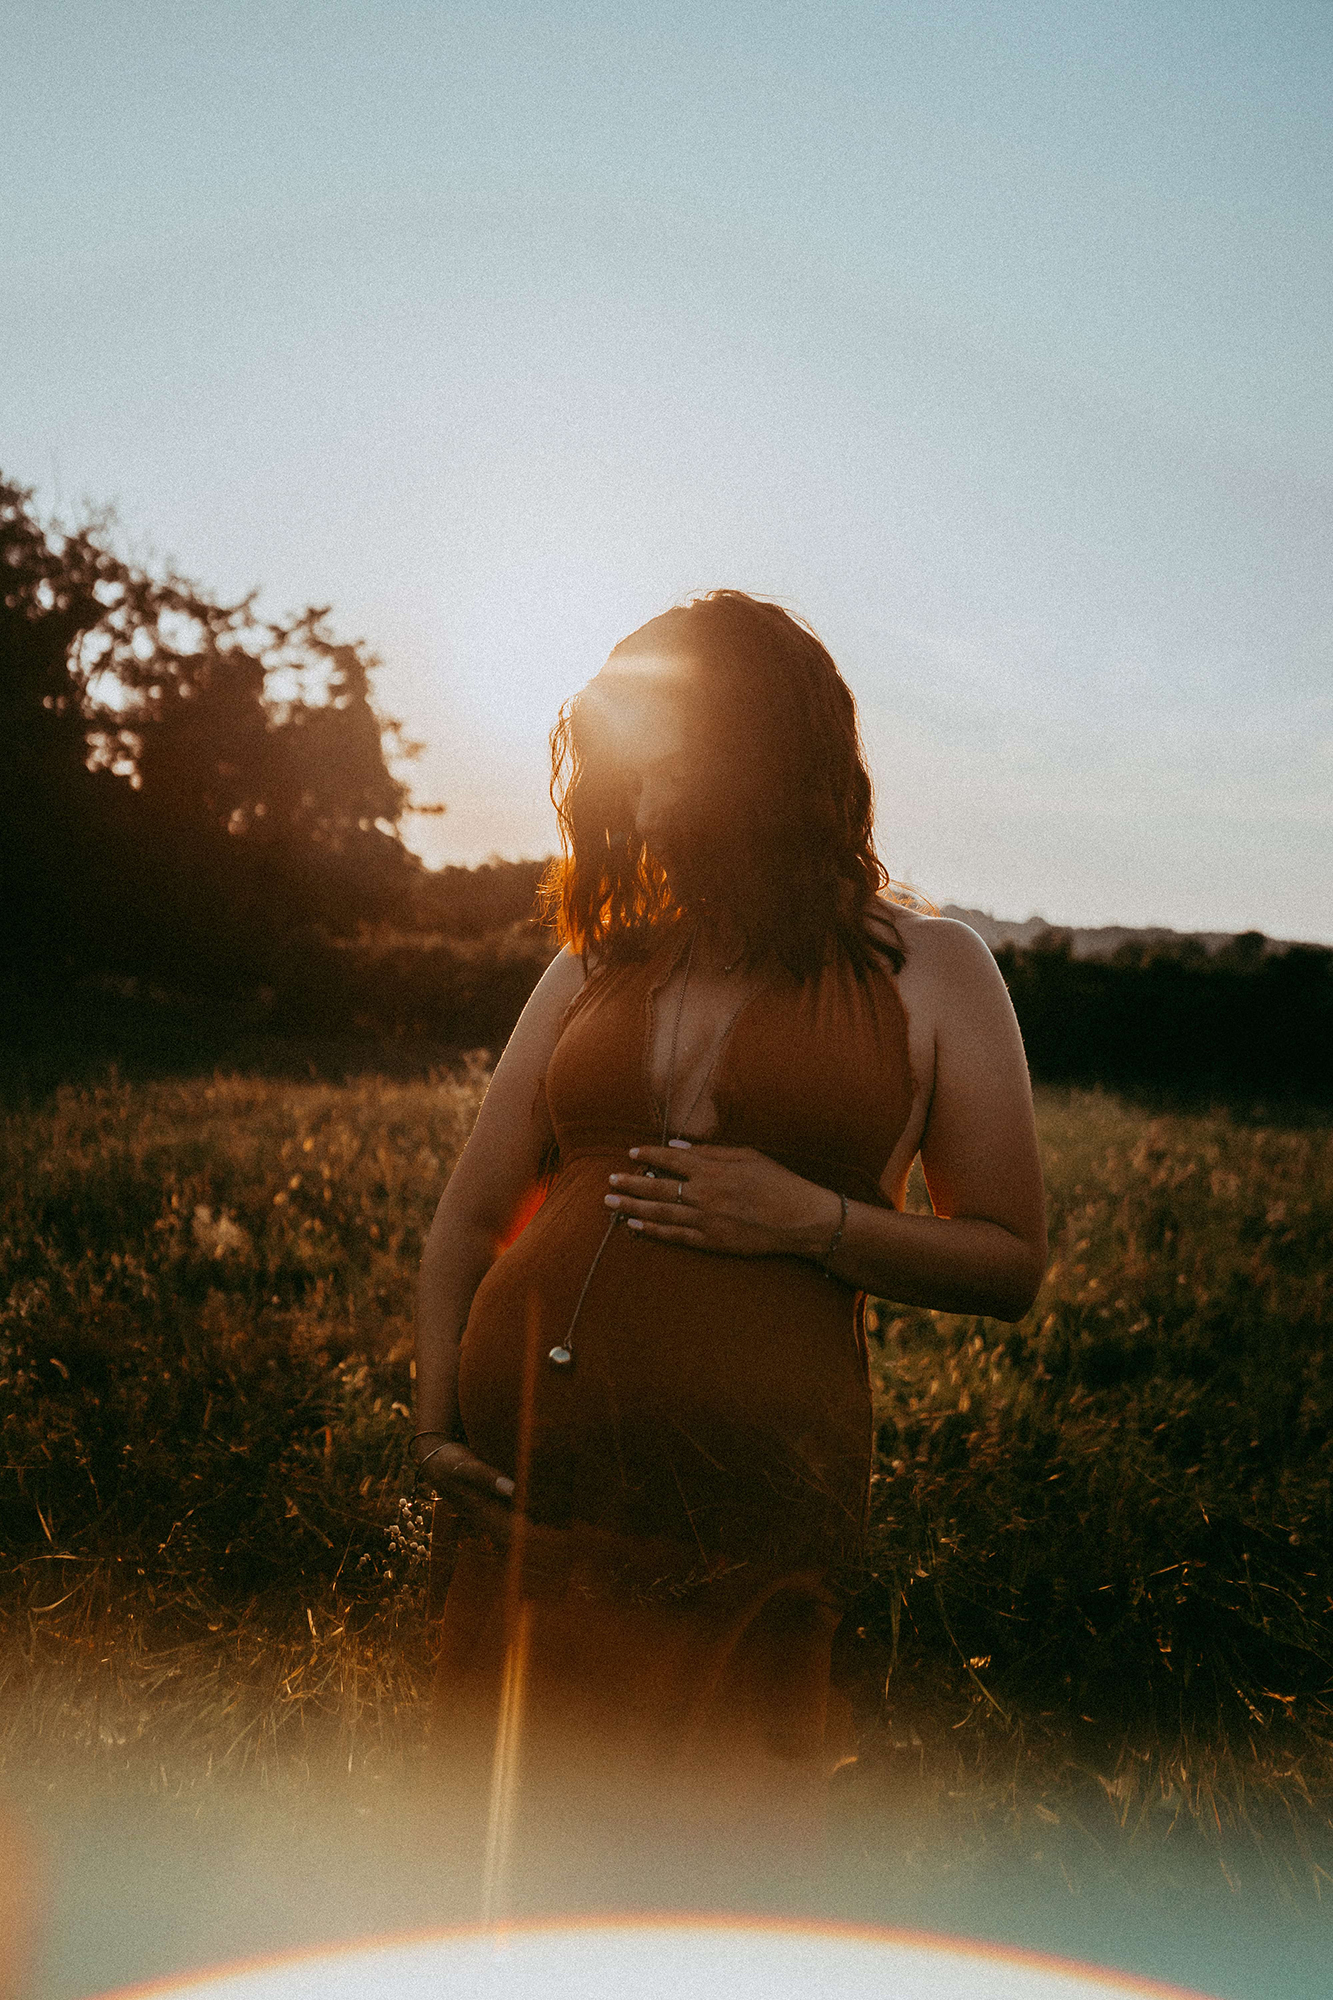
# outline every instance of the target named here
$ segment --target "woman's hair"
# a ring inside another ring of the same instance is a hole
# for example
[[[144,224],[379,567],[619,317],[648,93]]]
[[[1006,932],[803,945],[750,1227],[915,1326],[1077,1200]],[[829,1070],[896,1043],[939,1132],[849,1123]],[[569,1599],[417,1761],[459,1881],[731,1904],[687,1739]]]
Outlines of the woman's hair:
[[[642,956],[664,927],[721,914],[743,939],[747,960],[780,960],[797,979],[811,976],[837,954],[864,973],[877,949],[900,970],[901,941],[888,918],[882,943],[866,933],[866,903],[893,885],[872,844],[873,798],[852,695],[815,632],[780,606],[733,590],[718,590],[671,608],[619,642],[597,679],[563,708],[551,735],[553,796],[564,850],[543,879],[544,906],[564,942],[609,964]],[[651,739],[653,702],[673,698],[683,716],[687,749],[686,805],[671,841],[671,879],[636,828],[637,764]],[[689,677],[635,667],[645,657],[689,666]]]

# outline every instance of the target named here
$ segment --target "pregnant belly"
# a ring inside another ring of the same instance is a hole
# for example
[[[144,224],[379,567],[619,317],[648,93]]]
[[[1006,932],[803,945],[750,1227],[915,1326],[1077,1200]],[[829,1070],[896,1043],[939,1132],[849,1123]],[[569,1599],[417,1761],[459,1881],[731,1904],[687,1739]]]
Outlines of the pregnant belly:
[[[868,1475],[871,1414],[865,1361],[854,1324],[853,1295],[803,1259],[731,1257],[653,1242],[619,1224],[610,1232],[580,1305],[580,1293],[606,1231],[605,1162],[586,1158],[565,1168],[545,1206],[489,1272],[476,1295],[461,1347],[459,1389],[461,1417],[474,1450],[514,1474],[526,1450],[530,1510],[541,1520],[581,1519],[629,1533],[692,1541],[710,1553],[798,1555],[822,1562],[860,1533]],[[548,1349],[567,1342],[575,1359],[568,1370],[550,1366]]]

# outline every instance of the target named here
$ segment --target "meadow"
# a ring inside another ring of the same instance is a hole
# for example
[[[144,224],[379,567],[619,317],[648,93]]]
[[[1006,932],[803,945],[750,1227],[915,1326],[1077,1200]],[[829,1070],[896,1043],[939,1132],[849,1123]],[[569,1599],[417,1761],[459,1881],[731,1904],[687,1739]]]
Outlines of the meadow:
[[[840,1809],[862,1843],[911,1808],[913,1853],[1015,1852],[1074,1877],[1129,1844],[1146,1853],[1206,1852],[1231,1880],[1250,1854],[1281,1894],[1314,1894],[1333,1878],[1333,1495],[1333,1125],[1149,1110],[1098,1092],[1042,1090],[1038,1102],[1053,1257],[1037,1306],[1020,1325],[872,1305],[878,1423],[871,1548],[838,1663],[857,1709],[861,1756],[838,1780]],[[364,1797],[392,1794],[419,1758],[429,1660],[423,1507],[409,1502],[411,1301],[422,1234],[486,1086],[483,1057],[424,1080],[324,1083],[226,1077],[65,1087],[0,1122],[0,1778],[83,1794],[92,1786],[207,1802],[224,1789],[293,1796],[331,1776]]]

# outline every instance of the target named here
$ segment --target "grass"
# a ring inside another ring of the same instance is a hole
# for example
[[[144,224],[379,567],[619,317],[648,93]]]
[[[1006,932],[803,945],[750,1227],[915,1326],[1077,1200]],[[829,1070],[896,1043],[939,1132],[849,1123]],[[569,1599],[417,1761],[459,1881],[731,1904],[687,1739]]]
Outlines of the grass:
[[[878,1440],[870,1556],[841,1661],[859,1708],[862,1758],[839,1779],[843,1815],[864,1845],[911,1821],[917,1857],[1022,1851],[1074,1879],[1129,1846],[1157,1855],[1204,1849],[1232,1873],[1249,1853],[1284,1893],[1317,1893],[1328,1879],[1333,1768],[1333,1578],[1329,1440],[1333,1427],[1333,1128],[1147,1113],[1099,1093],[1041,1093],[1039,1111],[1054,1259],[1037,1305],[1022,1325],[876,1307]],[[410,1305],[422,1232],[485,1088],[479,1062],[422,1084],[370,1078],[344,1086],[220,1078],[65,1089],[0,1124],[0,1687],[0,1768],[73,1793],[94,1779],[195,1803],[243,1792],[292,1797],[316,1782],[392,1797],[418,1763],[428,1660],[419,1515],[400,1510],[410,1422]]]

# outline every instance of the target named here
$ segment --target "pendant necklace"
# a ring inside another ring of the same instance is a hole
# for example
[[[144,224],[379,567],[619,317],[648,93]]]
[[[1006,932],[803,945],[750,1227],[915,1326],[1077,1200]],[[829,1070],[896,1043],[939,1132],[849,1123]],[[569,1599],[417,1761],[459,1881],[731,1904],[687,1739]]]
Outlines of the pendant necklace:
[[[569,1369],[573,1363],[572,1336],[591,1281],[616,1224],[625,1218],[618,1213],[612,1215],[590,1264],[575,1305],[565,1337],[548,1351],[548,1362],[557,1369]],[[698,934],[697,925],[686,950],[682,983],[674,1020],[662,1117],[660,1144],[664,1147],[668,1144],[670,1104],[674,1085],[678,1042],[693,954]],[[730,1032],[748,996],[744,996],[727,1021],[703,1080],[680,1123],[687,1125],[707,1087]],[[723,976],[729,975],[740,963],[743,952],[721,969]],[[646,1178],[668,1178],[661,1170],[649,1167],[642,1170]]]

